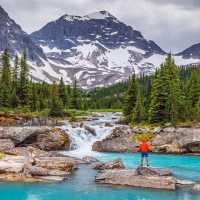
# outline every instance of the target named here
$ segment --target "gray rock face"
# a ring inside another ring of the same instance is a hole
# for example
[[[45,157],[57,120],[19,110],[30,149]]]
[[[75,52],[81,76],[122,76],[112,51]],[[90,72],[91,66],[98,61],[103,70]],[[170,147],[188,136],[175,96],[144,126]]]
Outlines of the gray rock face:
[[[96,182],[98,183],[114,185],[118,185],[136,187],[151,188],[158,189],[175,190],[176,185],[175,184],[175,180],[173,177],[165,176],[144,176],[138,175],[136,171],[134,170],[127,170],[123,169],[123,170],[116,169],[114,170],[107,170],[99,172],[96,177]]]

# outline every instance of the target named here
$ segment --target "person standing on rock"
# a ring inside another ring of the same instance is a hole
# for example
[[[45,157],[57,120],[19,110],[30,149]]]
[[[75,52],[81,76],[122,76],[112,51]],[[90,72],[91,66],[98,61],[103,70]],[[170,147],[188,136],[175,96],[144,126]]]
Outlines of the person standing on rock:
[[[150,146],[147,140],[145,139],[143,139],[140,144],[139,149],[139,150],[141,153],[141,167],[145,166],[144,165],[144,161],[146,161],[146,166],[149,167],[149,162],[148,158],[150,150]]]

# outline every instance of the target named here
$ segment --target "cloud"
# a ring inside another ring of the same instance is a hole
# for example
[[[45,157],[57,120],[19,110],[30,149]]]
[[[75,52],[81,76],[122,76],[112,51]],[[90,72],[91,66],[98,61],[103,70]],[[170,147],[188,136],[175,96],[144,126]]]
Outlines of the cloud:
[[[83,15],[100,10],[107,10],[110,12],[122,21],[130,25],[135,29],[141,31],[144,36],[148,39],[154,40],[162,48],[167,51],[171,50],[176,52],[184,49],[195,43],[199,43],[200,41],[199,37],[200,29],[200,0],[170,0],[166,1],[162,0],[72,0],[74,1],[66,0],[16,0],[0,0],[0,4],[6,9],[10,16],[16,20],[16,22],[22,26],[24,30],[30,33],[37,30],[49,22],[56,19],[62,15],[67,13],[68,14]]]

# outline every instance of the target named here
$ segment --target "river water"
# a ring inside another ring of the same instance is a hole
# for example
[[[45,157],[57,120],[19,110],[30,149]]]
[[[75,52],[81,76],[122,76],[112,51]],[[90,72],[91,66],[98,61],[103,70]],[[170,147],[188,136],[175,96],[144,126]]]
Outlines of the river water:
[[[84,166],[79,169],[67,180],[61,183],[44,184],[4,183],[0,183],[0,200],[200,200],[200,193],[194,193],[186,190],[168,191],[162,190],[142,189],[119,187],[114,187],[95,184],[94,179],[96,171],[91,169],[86,166]],[[68,152],[63,152],[66,154],[81,157],[88,155],[94,156],[101,160],[106,161],[118,158],[122,158],[127,168],[135,168],[139,163],[139,154],[121,153],[98,153],[92,152],[92,144],[96,141],[104,138],[111,133],[113,128],[117,126],[115,123],[120,116],[116,113],[106,113],[100,115],[93,120],[85,122],[81,127],[78,125],[73,125],[69,123],[62,127],[64,129],[69,133],[72,141],[73,141],[72,150]],[[192,180],[200,181],[200,157],[194,156],[157,155],[153,153],[150,157],[151,165],[157,167],[167,167],[172,169],[175,175],[180,178],[186,178]],[[96,135],[91,134],[85,129],[85,125],[96,130]],[[106,127],[104,123],[109,123],[113,124],[113,127]]]

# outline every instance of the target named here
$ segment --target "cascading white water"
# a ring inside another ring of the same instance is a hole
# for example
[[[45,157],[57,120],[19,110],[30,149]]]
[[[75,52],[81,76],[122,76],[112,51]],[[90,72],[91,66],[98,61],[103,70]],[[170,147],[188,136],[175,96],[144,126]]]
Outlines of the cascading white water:
[[[121,116],[120,113],[101,113],[87,121],[85,121],[81,123],[71,124],[73,123],[68,122],[61,128],[64,130],[70,135],[71,143],[71,149],[72,150],[63,152],[64,154],[81,158],[84,156],[93,156],[98,153],[92,151],[92,146],[95,142],[103,139],[111,133],[113,129],[117,126],[115,122],[119,120],[120,116]],[[95,134],[88,131],[87,127],[91,128],[91,129],[95,130]]]

